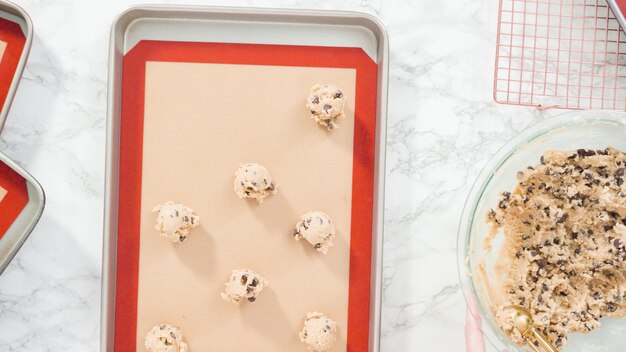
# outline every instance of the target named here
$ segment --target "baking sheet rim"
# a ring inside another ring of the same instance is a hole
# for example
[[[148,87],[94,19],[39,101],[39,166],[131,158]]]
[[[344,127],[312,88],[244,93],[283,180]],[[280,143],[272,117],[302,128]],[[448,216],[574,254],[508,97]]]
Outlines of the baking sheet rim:
[[[377,352],[380,348],[382,285],[382,258],[384,193],[387,107],[388,65],[388,57],[389,45],[387,32],[382,22],[373,15],[357,12],[308,10],[241,8],[194,6],[143,5],[129,8],[118,16],[112,24],[110,42],[107,117],[107,140],[104,220],[101,322],[101,351],[111,351],[113,346],[115,291],[116,236],[112,235],[117,231],[116,210],[111,207],[117,200],[117,186],[115,174],[118,170],[119,150],[119,127],[120,91],[118,87],[121,74],[120,67],[125,33],[131,23],[123,23],[127,17],[141,17],[140,12],[160,11],[166,13],[173,11],[189,13],[200,10],[207,14],[216,12],[226,16],[248,15],[253,16],[261,14],[268,18],[267,22],[271,23],[271,16],[281,16],[293,18],[304,16],[312,19],[319,18],[331,19],[340,22],[350,19],[364,21],[360,24],[351,23],[350,25],[361,26],[372,32],[376,38],[378,50],[378,75],[377,110],[374,176],[374,193],[372,253],[370,321],[370,351]]]

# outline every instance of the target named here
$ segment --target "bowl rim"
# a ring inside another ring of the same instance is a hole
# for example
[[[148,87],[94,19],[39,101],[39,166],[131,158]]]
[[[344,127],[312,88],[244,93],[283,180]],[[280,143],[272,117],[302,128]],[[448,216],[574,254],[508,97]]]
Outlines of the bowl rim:
[[[473,183],[464,204],[457,232],[457,268],[464,298],[467,304],[469,312],[476,318],[489,318],[487,324],[478,325],[487,341],[494,347],[498,349],[507,348],[514,345],[512,341],[508,341],[498,327],[493,324],[488,308],[483,306],[479,300],[475,284],[472,278],[472,264],[470,258],[470,243],[472,236],[471,229],[476,218],[476,207],[480,202],[488,185],[499,170],[514,154],[536,140],[563,129],[567,127],[581,125],[610,124],[626,128],[626,119],[623,114],[609,111],[577,111],[575,115],[566,113],[561,115],[541,120],[530,125],[502,146],[497,151],[485,164]],[[515,347],[521,351],[520,346]],[[509,342],[508,347],[505,341]]]

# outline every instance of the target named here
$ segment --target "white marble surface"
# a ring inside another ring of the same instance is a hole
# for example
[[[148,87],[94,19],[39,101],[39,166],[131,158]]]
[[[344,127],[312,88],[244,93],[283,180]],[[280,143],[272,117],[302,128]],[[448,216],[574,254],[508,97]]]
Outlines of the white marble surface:
[[[383,351],[461,351],[465,349],[463,336],[464,302],[456,271],[456,230],[463,203],[473,180],[487,159],[505,142],[530,123],[555,112],[543,113],[533,109],[495,104],[491,95],[498,1],[470,0],[353,0],[341,1],[321,0],[217,1],[184,0],[171,3],[356,10],[378,15],[387,25],[391,43],[391,52],[384,274]],[[33,18],[36,34],[27,67],[5,129],[0,138],[0,149],[26,168],[41,182],[48,196],[47,207],[39,225],[0,279],[0,351],[97,351],[99,347],[99,321],[107,63],[109,28],[115,15],[136,2],[128,0],[17,0]]]

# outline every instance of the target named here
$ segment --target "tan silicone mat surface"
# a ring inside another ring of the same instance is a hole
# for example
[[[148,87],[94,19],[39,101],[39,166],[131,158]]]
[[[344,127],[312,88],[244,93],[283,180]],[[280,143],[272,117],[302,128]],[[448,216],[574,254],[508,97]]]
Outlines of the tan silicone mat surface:
[[[146,94],[143,157],[142,202],[138,302],[137,351],[143,351],[143,337],[153,325],[165,322],[181,327],[191,351],[254,352],[306,351],[298,337],[306,312],[316,310],[322,311],[337,321],[339,329],[338,340],[332,351],[345,351],[348,300],[355,85],[356,71],[351,69],[238,65],[192,63],[148,62],[146,69]],[[318,83],[332,83],[342,88],[347,99],[346,119],[340,123],[340,128],[330,133],[310,119],[305,101],[311,87]],[[169,200],[180,202],[194,208],[202,223],[183,244],[173,244],[155,234],[153,206]],[[312,209],[329,213],[339,231],[334,245],[326,256],[313,250],[307,242],[295,242],[291,232],[300,215]],[[278,194],[269,198],[262,204],[238,198],[233,191],[233,174],[241,162],[257,162],[267,167],[278,186]],[[232,269],[248,268],[259,272],[271,283],[255,303],[238,306],[221,300],[220,293]]]
[[[6,42],[2,41],[0,41],[0,61],[1,61],[5,51],[7,44]]]

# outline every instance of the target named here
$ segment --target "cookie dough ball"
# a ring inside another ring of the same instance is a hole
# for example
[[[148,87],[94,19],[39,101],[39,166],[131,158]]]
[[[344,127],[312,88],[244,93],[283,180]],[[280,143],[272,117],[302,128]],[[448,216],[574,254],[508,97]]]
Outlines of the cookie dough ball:
[[[260,275],[252,270],[244,269],[239,269],[237,270],[233,270],[229,280],[225,284],[225,291],[221,295],[224,300],[234,303],[239,304],[246,298],[249,302],[255,302],[260,293],[269,283]]]
[[[184,242],[187,237],[190,233],[191,229],[199,225],[199,216],[190,208],[181,204],[169,201],[161,205],[154,207],[152,211],[158,213],[155,227],[159,234],[175,243]]]
[[[344,111],[345,99],[342,91],[337,86],[325,84],[326,85],[319,84],[312,87],[310,94],[307,100],[306,107],[310,110],[311,116],[317,123],[325,127],[329,130],[334,130],[337,126],[336,121],[345,117]]]
[[[254,163],[245,163],[247,164],[242,164],[235,174],[234,189],[237,195],[241,198],[249,198],[256,199],[260,204],[268,196],[276,193],[276,187],[270,174],[264,166]]]
[[[329,318],[324,314],[317,312],[311,312],[306,315],[303,329],[300,333],[300,340],[307,346],[310,351],[321,352],[329,350],[332,346],[336,339],[337,329],[336,322]]]
[[[336,230],[332,221],[328,215],[320,211],[311,211],[301,216],[301,220],[296,225],[293,235],[296,240],[305,239],[319,251],[325,254],[328,252],[329,247],[333,245],[333,241],[336,234]]]
[[[179,328],[166,324],[161,324],[153,327],[146,335],[144,342],[147,351],[152,352],[188,352],[188,345],[183,341],[183,336],[181,331]]]

